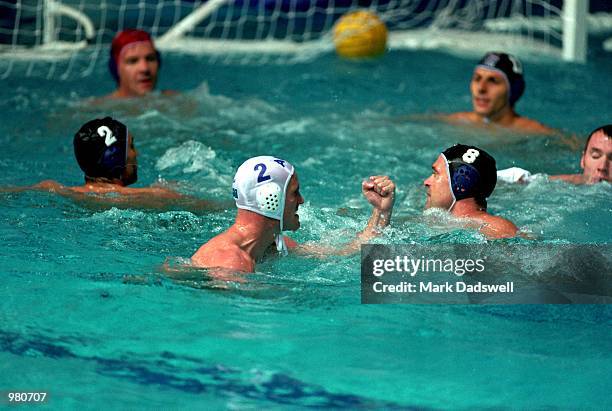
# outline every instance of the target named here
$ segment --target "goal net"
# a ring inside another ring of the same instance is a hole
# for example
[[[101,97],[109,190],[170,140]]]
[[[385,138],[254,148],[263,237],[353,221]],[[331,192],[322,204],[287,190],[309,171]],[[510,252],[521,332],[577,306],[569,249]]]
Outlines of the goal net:
[[[30,75],[63,78],[89,75],[97,64],[106,63],[110,42],[117,31],[127,28],[141,28],[152,34],[159,49],[211,55],[217,62],[240,63],[293,63],[310,59],[319,54],[333,51],[331,31],[336,21],[347,12],[364,9],[377,14],[389,30],[388,48],[438,48],[450,50],[468,50],[478,53],[488,49],[520,50],[524,53],[548,54],[569,60],[581,61],[585,59],[587,27],[594,27],[601,31],[612,30],[612,2],[605,0],[591,0],[603,4],[601,12],[589,14],[587,0],[262,0],[161,0],[104,0],[97,2],[86,0],[0,0],[0,78],[7,78],[15,69]]]

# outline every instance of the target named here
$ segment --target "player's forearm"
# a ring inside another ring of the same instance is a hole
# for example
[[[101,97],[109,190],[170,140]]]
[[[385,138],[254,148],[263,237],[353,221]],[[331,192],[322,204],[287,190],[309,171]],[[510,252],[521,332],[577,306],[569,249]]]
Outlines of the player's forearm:
[[[358,252],[362,244],[379,235],[384,227],[389,225],[391,217],[391,210],[387,211],[382,211],[378,209],[374,209],[370,218],[366,226],[363,231],[358,233],[352,241],[342,247],[338,248],[327,246],[322,246],[318,244],[301,244],[295,249],[300,253],[313,256],[319,258],[325,258],[332,255],[341,256],[353,254]]]
[[[360,242],[364,242],[369,240],[379,235],[382,229],[390,224],[392,210],[382,210],[374,208],[371,216],[366,226],[362,232],[358,234],[357,238]]]

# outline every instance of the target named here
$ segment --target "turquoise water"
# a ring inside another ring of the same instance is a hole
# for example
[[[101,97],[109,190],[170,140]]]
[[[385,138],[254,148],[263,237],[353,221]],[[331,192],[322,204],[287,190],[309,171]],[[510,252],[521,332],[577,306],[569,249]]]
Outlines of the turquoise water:
[[[166,277],[161,264],[188,258],[201,244],[230,225],[235,210],[195,213],[185,210],[106,209],[41,192],[0,193],[0,269],[0,390],[46,390],[54,408],[218,408],[279,409],[288,407],[359,408],[610,408],[609,387],[612,310],[605,306],[360,306],[359,255],[321,260],[294,256],[263,261],[247,282],[226,283],[212,280],[200,272],[185,273],[180,281]],[[426,197],[422,183],[439,151],[456,142],[479,145],[495,156],[500,167],[521,166],[536,172],[561,173],[578,172],[579,153],[560,144],[555,138],[485,134],[477,130],[425,122],[406,122],[402,115],[468,110],[467,84],[475,58],[434,52],[391,52],[380,60],[354,63],[327,56],[299,65],[225,66],[192,56],[166,55],[160,86],[186,92],[177,99],[152,98],[134,103],[92,105],[82,100],[110,92],[113,85],[101,64],[94,76],[68,82],[21,77],[17,73],[0,88],[0,186],[27,185],[51,178],[72,186],[82,184],[82,175],[72,156],[72,134],[85,120],[110,114],[128,124],[139,152],[139,187],[163,179],[182,191],[205,199],[226,200],[235,168],[247,157],[270,153],[290,160],[297,168],[306,202],[300,209],[302,228],[293,238],[333,245],[349,241],[365,222],[370,212],[360,193],[360,180],[376,172],[391,175],[399,186],[394,223],[378,243],[484,243],[479,233],[427,224],[419,218]],[[610,243],[611,185],[581,186],[541,181],[528,186],[499,185],[489,203],[491,212],[508,217],[542,243]],[[611,122],[612,104],[606,92],[612,82],[609,57],[595,53],[585,67],[534,58],[526,60],[527,91],[517,111],[582,138],[594,127]]]

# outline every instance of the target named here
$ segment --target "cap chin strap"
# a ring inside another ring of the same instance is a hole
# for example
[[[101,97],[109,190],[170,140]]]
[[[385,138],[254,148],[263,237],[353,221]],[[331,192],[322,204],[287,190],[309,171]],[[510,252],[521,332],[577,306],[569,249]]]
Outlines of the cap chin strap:
[[[278,252],[283,256],[288,256],[288,248],[285,242],[283,232],[284,215],[284,211],[286,199],[288,185],[294,173],[293,169],[285,182],[282,193],[283,193],[282,202],[283,212],[280,219],[280,231],[275,237],[276,247]]]
[[[275,241],[277,250],[281,256],[288,256],[288,250],[286,244],[284,240],[283,231],[283,227],[284,211],[279,221],[280,227],[279,233],[275,235]],[[283,212],[284,210],[284,204],[286,200],[286,186],[283,191],[284,195],[283,196]]]
[[[441,154],[444,159],[446,169],[448,177],[449,187],[450,192],[453,199],[453,200],[450,206],[446,211],[451,212],[453,208],[456,203],[456,198],[454,194],[452,186],[452,181],[451,183],[452,177],[450,171],[449,163],[447,159],[443,153]]]
[[[451,212],[453,208],[456,203],[456,200],[454,194],[452,194],[453,196],[453,201],[451,205],[448,209],[447,211],[450,213]]]
[[[275,240],[277,251],[283,256],[287,256],[288,254],[288,249],[285,242],[282,232],[281,232],[275,236]]]

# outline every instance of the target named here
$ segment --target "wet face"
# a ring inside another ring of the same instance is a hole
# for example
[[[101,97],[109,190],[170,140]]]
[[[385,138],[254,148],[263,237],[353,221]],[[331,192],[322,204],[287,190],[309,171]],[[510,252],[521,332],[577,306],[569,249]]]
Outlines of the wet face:
[[[612,170],[610,166],[612,159],[612,138],[606,135],[600,130],[592,135],[588,145],[581,159],[581,166],[583,169],[583,174],[586,178],[587,184],[592,184],[604,181],[612,182]]]
[[[501,113],[506,109],[510,109],[508,98],[509,88],[503,74],[497,72],[479,67],[475,69],[470,86],[473,108],[474,112],[483,117],[492,118]]]
[[[444,158],[441,154],[432,165],[432,174],[424,182],[425,187],[427,188],[427,201],[426,199],[425,209],[434,208],[441,208],[447,210],[449,209],[453,202],[452,194],[450,191],[449,178]]]
[[[285,206],[283,216],[283,230],[296,231],[300,226],[299,217],[297,213],[299,205],[304,204],[304,199],[301,195],[299,189],[299,182],[296,174],[294,173],[288,185],[285,201]]]
[[[156,86],[159,64],[158,58],[155,50],[150,42],[139,42],[127,45],[121,52],[117,64],[119,79],[119,92],[125,96],[131,96],[133,97],[142,96],[152,91]]]
[[[121,179],[124,185],[127,186],[136,182],[137,180],[137,157],[138,153],[135,148],[133,138],[131,134],[128,134],[128,148],[126,165]]]

